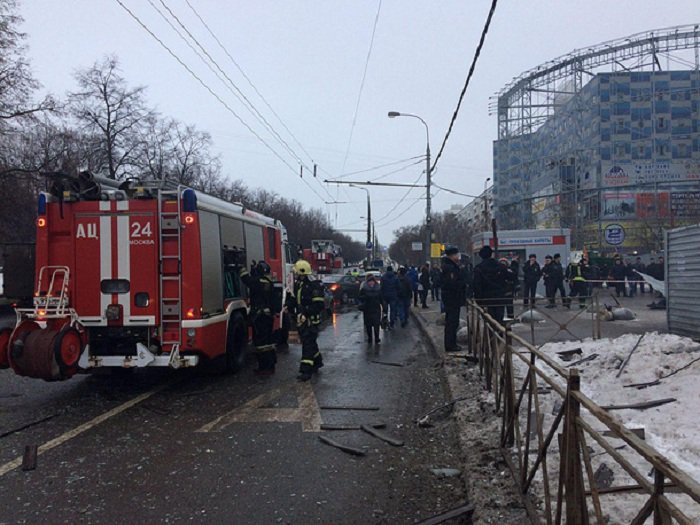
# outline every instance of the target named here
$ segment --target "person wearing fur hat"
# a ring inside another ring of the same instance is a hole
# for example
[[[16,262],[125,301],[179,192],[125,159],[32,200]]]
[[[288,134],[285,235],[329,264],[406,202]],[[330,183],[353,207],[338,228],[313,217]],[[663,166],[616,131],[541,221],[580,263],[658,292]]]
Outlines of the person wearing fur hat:
[[[441,261],[441,285],[442,299],[445,310],[444,344],[446,352],[460,351],[461,349],[457,344],[457,338],[456,336],[459,325],[460,310],[461,306],[465,304],[466,298],[466,284],[463,272],[459,265],[460,259],[459,249],[454,246],[448,246],[445,251],[445,254]]]

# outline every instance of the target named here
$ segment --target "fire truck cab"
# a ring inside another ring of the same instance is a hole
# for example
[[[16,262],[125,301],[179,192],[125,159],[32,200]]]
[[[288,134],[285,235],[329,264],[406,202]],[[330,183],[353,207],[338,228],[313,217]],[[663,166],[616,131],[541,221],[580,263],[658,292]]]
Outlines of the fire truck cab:
[[[83,173],[79,177],[55,176],[51,191],[39,195],[36,244],[36,284],[32,308],[18,308],[15,329],[0,331],[0,366],[11,366],[17,374],[48,380],[64,380],[82,370],[100,367],[127,367],[167,366],[175,368],[196,366],[204,359],[215,359],[231,372],[243,366],[249,333],[247,291],[238,274],[263,259],[270,265],[281,305],[288,271],[286,230],[281,222],[246,209],[241,204],[227,202],[184,186],[131,180],[121,183]],[[276,315],[276,329],[280,326],[280,315]]]

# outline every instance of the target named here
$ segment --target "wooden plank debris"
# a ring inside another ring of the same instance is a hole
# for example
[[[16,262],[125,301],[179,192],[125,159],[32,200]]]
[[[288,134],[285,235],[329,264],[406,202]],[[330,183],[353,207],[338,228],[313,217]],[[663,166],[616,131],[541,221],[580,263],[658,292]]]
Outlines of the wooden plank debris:
[[[625,359],[622,363],[615,377],[619,377],[631,358],[633,356],[632,355],[639,346],[645,334],[643,333],[638,339],[636,343]]]
[[[470,518],[474,512],[475,508],[473,504],[466,504],[431,517],[418,523],[417,525],[437,525],[445,522],[448,520],[453,519],[465,515]]]
[[[361,430],[373,436],[394,446],[403,446],[404,442],[374,428],[368,425],[361,425]]]
[[[559,358],[564,361],[570,361],[576,355],[581,355],[582,353],[582,349],[580,348],[575,348],[573,349],[557,352],[556,353]]]
[[[27,445],[25,447],[22,464],[22,471],[28,471],[36,469],[37,465],[37,461],[38,445]]]
[[[568,367],[572,367],[576,366],[585,362],[591,361],[597,358],[599,354],[595,353],[592,354],[582,359],[576,361],[566,366]]]
[[[363,411],[377,411],[381,408],[372,406],[361,406],[339,405],[324,405],[319,408],[323,410],[346,410],[350,411],[354,410]]]
[[[643,383],[637,383],[628,385],[624,385],[623,388],[635,388],[640,389],[640,390],[651,386],[655,386],[660,384],[660,380],[656,380],[652,381]]]
[[[635,403],[623,405],[610,405],[600,407],[604,410],[612,410],[633,409],[637,409],[642,410],[663,405],[669,403],[677,401],[675,398],[663,398],[665,399],[654,400],[645,402]]]
[[[385,365],[390,366],[401,367],[406,366],[402,363],[398,362],[383,361],[377,360],[370,360],[371,363]]]
[[[364,456],[367,454],[363,450],[345,445],[323,435],[319,435],[319,440],[324,443],[339,449],[349,454],[357,456]]]
[[[320,427],[321,430],[331,430],[336,431],[341,430],[361,430],[361,424],[352,425],[354,424],[321,424]],[[376,428],[385,428],[387,424],[383,423],[374,423],[369,426]]]
[[[627,429],[641,439],[645,441],[645,429],[641,427],[637,428],[629,428]],[[611,430],[607,430],[602,432],[603,436],[618,438],[618,434]]]

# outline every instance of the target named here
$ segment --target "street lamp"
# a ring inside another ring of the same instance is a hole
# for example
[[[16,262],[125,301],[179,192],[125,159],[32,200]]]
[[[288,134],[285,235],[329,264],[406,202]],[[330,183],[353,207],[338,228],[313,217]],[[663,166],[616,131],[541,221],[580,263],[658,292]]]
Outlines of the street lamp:
[[[395,112],[397,111],[391,111],[387,113],[389,118],[402,117],[411,117],[420,120],[425,127],[426,131],[426,239],[424,251],[426,262],[429,262],[431,258],[431,253],[430,251],[431,245],[431,175],[430,158],[429,135],[429,131],[427,123],[419,116],[414,114]]]
[[[370,256],[372,248],[372,236],[371,225],[372,221],[371,216],[371,211],[370,194],[368,189],[363,187],[352,184],[349,186],[365,191],[367,195],[367,235],[366,248],[368,251],[368,267],[371,265]]]

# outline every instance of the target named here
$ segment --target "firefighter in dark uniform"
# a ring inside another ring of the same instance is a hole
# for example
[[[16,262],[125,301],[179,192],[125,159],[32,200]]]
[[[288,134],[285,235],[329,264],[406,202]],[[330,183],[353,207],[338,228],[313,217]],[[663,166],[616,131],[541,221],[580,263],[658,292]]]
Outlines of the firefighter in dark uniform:
[[[324,308],[324,291],[320,281],[310,279],[312,271],[310,264],[304,260],[299,260],[294,265],[293,270],[296,276],[293,296],[290,300],[296,313],[296,322],[302,346],[302,353],[298,377],[298,381],[308,381],[315,372],[323,366],[323,360],[317,342],[321,319],[321,314]]]
[[[274,284],[270,277],[271,267],[264,261],[259,261],[250,273],[244,269],[240,273],[241,281],[248,287],[250,302],[250,317],[253,328],[253,338],[258,364],[257,375],[271,375],[275,372],[276,356],[273,338],[273,325],[274,315],[279,312],[281,305],[277,305]]]

